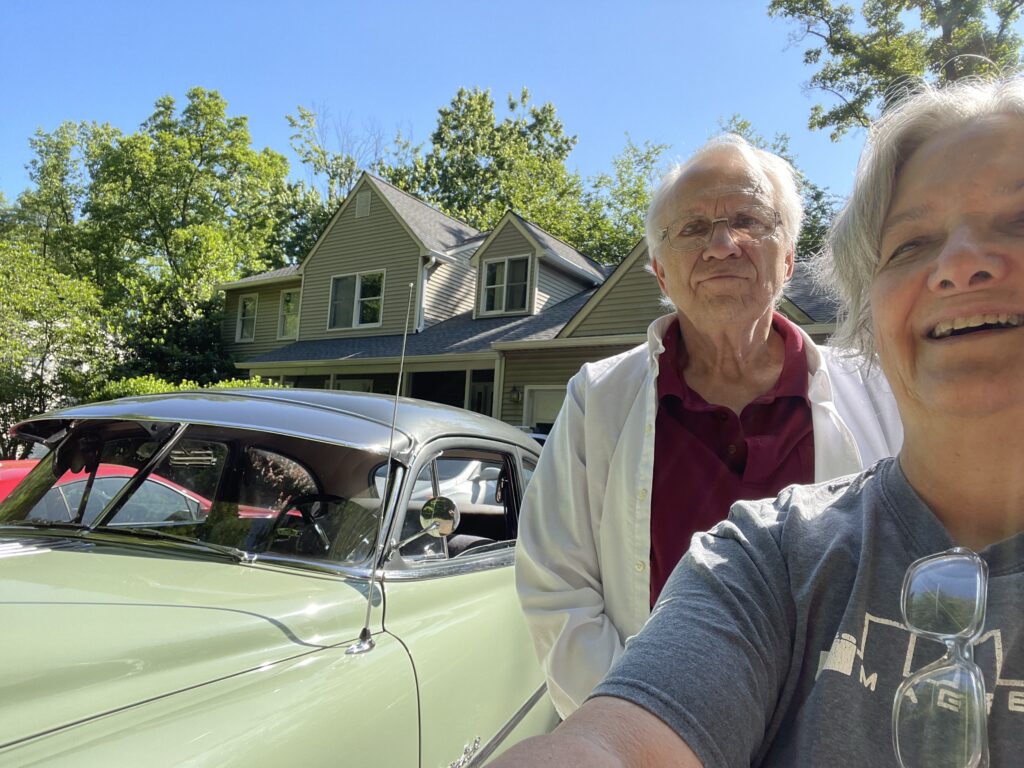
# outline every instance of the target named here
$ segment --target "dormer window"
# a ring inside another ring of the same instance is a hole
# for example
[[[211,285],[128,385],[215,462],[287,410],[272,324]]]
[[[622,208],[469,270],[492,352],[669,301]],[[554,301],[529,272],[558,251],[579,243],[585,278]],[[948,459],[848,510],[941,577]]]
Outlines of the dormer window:
[[[482,309],[483,314],[521,312],[527,309],[529,263],[529,256],[516,256],[484,261],[482,266],[484,271]]]

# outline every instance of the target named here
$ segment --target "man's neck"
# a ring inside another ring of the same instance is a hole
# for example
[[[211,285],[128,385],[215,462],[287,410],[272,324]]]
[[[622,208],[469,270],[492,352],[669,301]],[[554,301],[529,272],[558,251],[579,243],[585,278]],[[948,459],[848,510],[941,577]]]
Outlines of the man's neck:
[[[770,309],[753,322],[718,323],[706,328],[680,315],[680,327],[686,362],[680,373],[689,387],[702,396],[707,402],[727,406],[738,414],[749,402],[773,389],[782,371],[786,348],[780,335],[772,330],[772,313]]]

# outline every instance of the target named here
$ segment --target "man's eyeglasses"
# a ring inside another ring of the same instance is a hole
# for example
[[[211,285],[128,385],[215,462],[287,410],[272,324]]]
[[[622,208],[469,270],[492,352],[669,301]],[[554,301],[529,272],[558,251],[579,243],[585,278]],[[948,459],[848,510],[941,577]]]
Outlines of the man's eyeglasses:
[[[944,643],[946,651],[942,658],[924,667],[903,681],[896,692],[892,714],[894,747],[901,768],[985,768],[989,766],[984,678],[973,658],[973,648],[984,627],[988,574],[986,562],[969,550],[957,547],[946,552],[922,558],[909,567],[902,586],[901,609],[905,625],[915,636]]]
[[[700,216],[691,216],[678,219],[660,231],[661,240],[666,241],[673,250],[685,252],[703,249],[708,245],[713,235],[716,224],[725,223],[736,243],[745,243],[754,242],[771,237],[778,227],[780,216],[777,211],[768,206],[754,205],[739,208],[723,217],[711,218]]]

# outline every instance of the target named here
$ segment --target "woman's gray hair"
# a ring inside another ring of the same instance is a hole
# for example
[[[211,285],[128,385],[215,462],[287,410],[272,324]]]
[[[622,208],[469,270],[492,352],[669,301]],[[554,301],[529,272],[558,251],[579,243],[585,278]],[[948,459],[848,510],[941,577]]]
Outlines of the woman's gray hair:
[[[789,162],[775,154],[755,147],[740,135],[728,133],[712,138],[685,161],[672,166],[660,180],[652,195],[645,221],[645,231],[649,255],[652,262],[657,259],[657,251],[661,244],[660,231],[665,223],[659,224],[660,209],[684,172],[699,161],[714,153],[730,149],[743,155],[751,167],[757,169],[770,185],[774,205],[780,214],[783,243],[789,248],[795,248],[803,219],[803,209],[797,172]]]
[[[1024,78],[1019,76],[998,81],[974,79],[961,81],[941,87],[921,83],[905,88],[904,94],[870,129],[868,139],[858,164],[853,192],[834,222],[826,245],[814,264],[818,282],[837,297],[841,307],[839,325],[831,343],[873,360],[875,350],[870,295],[871,285],[879,259],[882,228],[893,197],[897,178],[904,164],[917,149],[934,136],[982,118],[1001,115],[1024,117]]]

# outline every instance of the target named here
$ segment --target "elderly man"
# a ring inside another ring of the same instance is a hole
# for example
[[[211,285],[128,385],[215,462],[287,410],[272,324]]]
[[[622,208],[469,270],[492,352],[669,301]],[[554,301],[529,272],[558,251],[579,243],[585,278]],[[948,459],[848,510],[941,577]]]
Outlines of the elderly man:
[[[570,381],[566,400],[529,487],[521,523],[516,568],[518,590],[555,705],[564,718],[582,703],[621,653],[625,639],[640,630],[671,571],[688,547],[692,534],[723,520],[733,501],[771,496],[789,484],[821,480],[857,471],[897,451],[902,434],[890,391],[877,371],[868,376],[823,349],[773,309],[791,275],[802,214],[794,171],[785,160],[753,147],[737,135],[715,139],[665,176],[655,193],[646,222],[652,270],[675,312],[652,323],[646,345],[585,367]]]
[[[899,455],[854,478],[783,492],[774,502],[738,503],[726,522],[694,540],[649,621],[590,700],[552,736],[534,740],[496,765],[676,766],[928,766],[942,768],[1019,766],[1024,748],[1024,615],[1024,167],[1024,79],[998,84],[958,84],[943,91],[928,89],[906,99],[878,122],[861,163],[854,192],[831,237],[835,271],[849,308],[845,337],[869,355],[875,346],[896,398],[907,436]]]

